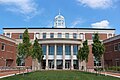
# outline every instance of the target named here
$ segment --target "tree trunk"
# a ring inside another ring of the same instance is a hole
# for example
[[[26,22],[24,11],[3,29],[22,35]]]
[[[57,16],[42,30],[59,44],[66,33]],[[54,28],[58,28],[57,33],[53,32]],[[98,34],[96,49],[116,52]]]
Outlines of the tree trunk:
[[[79,61],[79,70],[81,70],[82,64],[80,58]]]
[[[38,70],[41,70],[41,64],[42,63],[38,62]]]

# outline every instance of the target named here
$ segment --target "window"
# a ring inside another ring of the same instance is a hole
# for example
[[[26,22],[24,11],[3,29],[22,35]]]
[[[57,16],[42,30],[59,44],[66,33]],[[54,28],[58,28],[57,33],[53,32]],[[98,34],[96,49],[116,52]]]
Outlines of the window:
[[[39,39],[39,33],[36,33],[36,38]]]
[[[59,23],[61,23],[61,20],[58,20]]]
[[[1,50],[4,51],[5,51],[5,45],[6,44],[2,43]]]
[[[62,38],[62,34],[60,33],[58,33],[58,38]]]
[[[69,38],[69,33],[65,33],[65,38]]]
[[[73,54],[76,55],[77,55],[78,51],[78,46],[77,45],[73,45]]]
[[[97,61],[94,56],[94,66],[101,66],[101,61]]]
[[[112,36],[112,34],[108,34],[108,37],[111,38]]]
[[[118,49],[118,44],[114,44],[114,51],[117,51]]]
[[[66,55],[70,55],[71,53],[71,46],[69,45],[65,45],[65,53]]]
[[[75,33],[73,33],[73,38],[76,39],[77,38],[77,34]]]
[[[92,39],[94,39],[94,34],[92,34]]]
[[[58,23],[58,26],[61,26],[61,23]]]
[[[54,45],[50,45],[49,48],[49,55],[54,55]]]
[[[23,34],[21,32],[19,35],[19,39],[22,39],[23,38]]]
[[[63,49],[62,45],[58,45],[57,48],[57,55],[62,55],[63,53]]]
[[[46,33],[43,33],[43,39],[46,39]]]
[[[10,33],[6,33],[6,36],[10,38]]]
[[[101,66],[101,61],[94,61],[94,66]]]
[[[50,38],[54,38],[54,33],[50,33]]]
[[[43,56],[44,55],[46,55],[46,45],[42,45]]]
[[[84,38],[83,33],[80,33],[80,39],[83,39]]]

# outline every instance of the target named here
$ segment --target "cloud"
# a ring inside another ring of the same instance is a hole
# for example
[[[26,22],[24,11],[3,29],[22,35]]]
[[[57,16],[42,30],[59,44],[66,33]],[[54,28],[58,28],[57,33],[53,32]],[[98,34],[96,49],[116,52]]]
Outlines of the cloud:
[[[37,15],[39,11],[37,9],[37,4],[32,0],[0,0],[0,5],[2,5],[6,7],[4,8],[8,11],[13,12],[19,14],[19,13],[25,16],[27,16],[27,18],[30,18],[36,15],[36,13]]]
[[[78,4],[79,2],[80,4],[85,6],[86,8],[86,6],[94,9],[99,8],[104,9],[109,8],[113,6],[113,0],[77,0]]]
[[[72,26],[70,27],[76,27],[84,22],[85,21],[81,18],[76,18],[78,19],[74,19],[76,20],[72,22]]]
[[[91,24],[92,28],[110,28],[109,21],[107,20],[102,20],[102,21],[94,23]]]

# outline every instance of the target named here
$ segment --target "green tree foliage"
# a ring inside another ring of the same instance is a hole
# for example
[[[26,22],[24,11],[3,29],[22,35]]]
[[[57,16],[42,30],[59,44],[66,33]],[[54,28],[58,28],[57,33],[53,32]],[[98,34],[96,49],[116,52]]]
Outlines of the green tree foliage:
[[[23,46],[24,54],[25,58],[26,58],[31,55],[31,45],[28,32],[28,29],[26,29],[23,34]]]
[[[37,59],[39,63],[43,58],[43,54],[42,49],[39,43],[38,44],[38,40],[37,37],[34,41],[32,53],[32,55],[31,55],[33,59]]]
[[[28,32],[28,29],[26,29],[23,34],[23,36],[22,43],[19,43],[17,49],[18,53],[18,57],[20,57],[17,59],[21,58],[25,60],[27,57],[31,55],[31,45]]]
[[[103,54],[105,50],[104,46],[99,39],[98,33],[95,33],[93,38],[92,51],[93,54],[95,58],[95,60],[100,61]]]
[[[88,61],[89,50],[88,41],[86,39],[83,43],[83,47],[80,48],[77,55],[77,58],[81,60],[81,61],[85,60],[87,63]]]

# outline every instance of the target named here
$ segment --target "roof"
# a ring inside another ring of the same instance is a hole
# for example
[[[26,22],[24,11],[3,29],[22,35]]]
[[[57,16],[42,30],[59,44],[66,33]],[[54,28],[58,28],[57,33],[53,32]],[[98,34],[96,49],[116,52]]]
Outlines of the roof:
[[[36,28],[38,27],[35,28],[32,27],[26,29],[80,29],[83,30],[81,29],[86,30],[115,30],[117,29],[109,28],[48,28],[42,27],[44,28]],[[25,29],[27,28],[2,28],[5,29]]]
[[[120,39],[120,35],[116,35],[116,36],[109,38],[103,41],[103,43],[107,43],[115,40]]]
[[[10,41],[16,43],[16,40],[5,36],[0,34],[0,38],[5,40]]]

